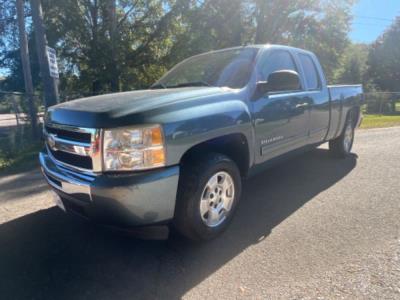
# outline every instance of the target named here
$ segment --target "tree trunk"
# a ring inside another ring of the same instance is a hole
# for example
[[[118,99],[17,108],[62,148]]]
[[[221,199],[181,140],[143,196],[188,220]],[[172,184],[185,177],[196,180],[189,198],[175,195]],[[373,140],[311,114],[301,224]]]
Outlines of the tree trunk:
[[[32,130],[33,135],[36,136],[37,132],[37,113],[34,101],[33,88],[32,78],[31,73],[31,69],[29,57],[29,52],[27,38],[25,30],[25,23],[24,4],[23,0],[16,0],[17,15],[19,32],[20,52],[24,78],[25,89],[25,93],[27,97],[28,101],[29,112]],[[17,116],[17,124],[18,122],[18,118]]]
[[[47,58],[46,47],[47,43],[46,38],[43,22],[43,17],[41,4],[40,0],[31,0],[32,18],[35,31],[35,38],[39,62],[40,66],[40,71],[43,83],[45,96],[45,104],[46,108],[53,105],[57,104],[59,98],[57,82],[55,79],[50,76],[49,64]]]
[[[109,0],[109,6],[108,10],[110,21],[110,31],[111,53],[111,62],[110,66],[111,82],[111,91],[115,92],[119,91],[119,78],[118,65],[117,54],[118,56],[117,49],[117,45],[118,41],[117,36],[117,28],[116,5],[116,0]]]
[[[92,71],[94,71],[94,78],[92,74],[92,95],[98,95],[101,90],[102,85],[98,78],[100,78],[95,74],[100,71],[99,63],[97,59],[98,55],[99,48],[98,41],[98,32],[99,10],[98,1],[94,0],[93,2],[88,2],[89,11],[92,22],[92,28],[91,26],[92,35],[92,39],[90,43],[89,66]]]

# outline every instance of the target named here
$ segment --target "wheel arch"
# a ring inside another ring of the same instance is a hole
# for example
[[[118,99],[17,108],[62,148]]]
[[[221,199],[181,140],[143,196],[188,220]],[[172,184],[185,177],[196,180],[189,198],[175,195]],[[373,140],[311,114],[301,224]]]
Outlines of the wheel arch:
[[[361,108],[360,106],[356,106],[349,110],[349,111],[346,117],[346,118],[351,114],[353,114],[353,120],[352,118],[353,123],[353,127],[356,128],[358,124],[361,112]]]
[[[240,171],[242,177],[246,177],[248,173],[250,166],[250,152],[249,143],[246,137],[243,133],[232,133],[207,140],[194,145],[185,152],[182,156],[179,164],[183,167],[188,164],[189,164],[191,160],[200,158],[205,155],[211,153],[219,153],[225,155],[234,161],[237,165]]]

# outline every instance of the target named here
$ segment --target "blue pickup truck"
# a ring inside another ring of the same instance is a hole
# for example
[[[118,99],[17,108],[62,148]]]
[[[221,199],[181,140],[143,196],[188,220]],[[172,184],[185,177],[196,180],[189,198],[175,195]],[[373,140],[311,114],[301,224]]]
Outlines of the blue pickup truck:
[[[214,51],[189,58],[175,66],[147,90],[134,91],[96,96],[63,103],[50,108],[46,114],[44,128],[45,148],[40,154],[40,161],[44,177],[56,193],[58,205],[67,212],[73,212],[102,224],[129,230],[138,226],[171,225],[189,239],[204,240],[214,238],[229,225],[240,198],[242,180],[281,159],[328,142],[333,156],[345,158],[351,151],[355,130],[361,119],[362,85],[328,86],[320,63],[314,54],[304,50],[278,45],[256,45]]]

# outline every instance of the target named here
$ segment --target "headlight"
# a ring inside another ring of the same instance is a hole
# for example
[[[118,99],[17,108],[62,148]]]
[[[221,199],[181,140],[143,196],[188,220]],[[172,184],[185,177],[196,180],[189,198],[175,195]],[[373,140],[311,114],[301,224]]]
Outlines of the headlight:
[[[103,151],[104,167],[105,171],[122,171],[141,170],[165,166],[165,151],[161,127],[157,125],[156,126],[137,128],[126,128],[104,130]]]

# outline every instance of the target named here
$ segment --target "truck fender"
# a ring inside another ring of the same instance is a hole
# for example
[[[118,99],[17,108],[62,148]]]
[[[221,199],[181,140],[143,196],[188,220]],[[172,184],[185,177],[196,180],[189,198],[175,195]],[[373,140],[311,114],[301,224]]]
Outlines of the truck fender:
[[[167,165],[173,165],[178,164],[185,153],[190,149],[195,146],[210,140],[232,134],[241,134],[246,138],[248,147],[252,147],[254,136],[251,121],[251,116],[247,105],[242,100],[229,100],[219,102],[207,103],[200,106],[190,107],[180,109],[168,112],[157,117],[157,121],[163,124],[164,134],[167,147]],[[248,148],[250,156],[250,164],[253,160],[252,151]]]

